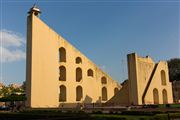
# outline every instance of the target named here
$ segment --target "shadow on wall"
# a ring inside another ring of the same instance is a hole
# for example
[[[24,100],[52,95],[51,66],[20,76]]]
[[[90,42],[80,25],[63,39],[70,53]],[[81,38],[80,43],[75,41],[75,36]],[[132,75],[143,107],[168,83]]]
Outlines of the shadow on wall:
[[[83,101],[79,100],[81,101],[74,103],[69,103],[63,102],[59,103],[59,108],[76,108],[80,109],[84,103],[85,104],[92,103],[92,98],[87,95],[86,95],[84,100]]]
[[[59,103],[59,108],[76,108],[77,107],[77,103]]]
[[[90,105],[90,106],[94,104],[93,101],[93,100],[90,96],[86,95],[83,101],[81,101],[74,103],[69,103],[63,102],[59,103],[59,108],[81,108],[81,106],[86,105]],[[102,100],[101,96],[99,96],[98,100],[94,103],[97,103],[101,104]]]
[[[92,98],[87,95],[86,95],[84,100],[83,103],[92,103]]]
[[[129,95],[128,84],[128,80],[127,80],[123,82],[122,87],[111,99],[106,102],[106,103],[111,104],[111,103],[115,105],[129,105]]]
[[[97,103],[101,103],[102,102],[101,99],[102,99],[100,95],[99,98],[96,102]]]

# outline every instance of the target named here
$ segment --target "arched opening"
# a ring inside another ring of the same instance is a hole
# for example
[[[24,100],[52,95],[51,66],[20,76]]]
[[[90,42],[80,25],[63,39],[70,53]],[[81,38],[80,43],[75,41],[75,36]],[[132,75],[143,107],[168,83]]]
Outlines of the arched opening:
[[[166,85],[166,75],[164,70],[161,70],[161,81],[162,85]]]
[[[59,61],[62,62],[66,62],[66,52],[65,48],[61,47],[60,49],[59,47]]]
[[[60,74],[59,72],[60,75],[59,80],[62,81],[66,81],[66,68],[64,66],[60,66],[59,68]]]
[[[107,99],[107,89],[108,88],[104,87],[102,89],[102,101],[106,101]]]
[[[106,77],[102,77],[101,80],[102,85],[103,84],[107,84],[107,80]]]
[[[118,88],[114,88],[114,95],[118,93],[117,92],[120,90]]]
[[[164,88],[162,92],[163,100],[163,104],[167,104],[168,102],[167,92]]]
[[[82,69],[78,67],[77,69],[76,67],[76,81],[79,82],[82,80]]]
[[[81,64],[82,63],[82,59],[79,57],[77,57],[76,60],[76,64]]]
[[[88,69],[87,74],[89,76],[93,77],[93,70],[92,69]]]
[[[81,86],[77,86],[76,89],[76,101],[81,101],[83,97],[83,91]]]
[[[65,102],[66,100],[66,87],[63,85],[61,85],[60,88],[59,101],[61,102]]]
[[[158,91],[155,87],[153,90],[153,94],[154,104],[159,104],[159,96]]]

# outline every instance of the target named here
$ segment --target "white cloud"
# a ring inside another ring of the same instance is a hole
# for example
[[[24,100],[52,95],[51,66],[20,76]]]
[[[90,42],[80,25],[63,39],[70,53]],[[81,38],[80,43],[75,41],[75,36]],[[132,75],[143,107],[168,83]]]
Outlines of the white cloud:
[[[0,32],[1,36],[2,44],[4,47],[11,47],[9,46],[20,47],[23,43],[24,45],[24,38],[19,34],[12,31],[6,30],[1,30]]]
[[[12,31],[6,30],[0,30],[0,38],[1,42],[0,47],[0,58],[1,56],[0,62],[10,62],[24,60],[26,57],[25,51],[23,47],[24,47],[25,43],[25,41],[23,37],[19,34]]]
[[[1,61],[2,62],[7,62],[18,61],[24,59],[25,59],[26,55],[25,52],[19,49],[14,50],[10,50],[6,48],[2,47],[0,47],[1,51],[0,56],[2,56]]]

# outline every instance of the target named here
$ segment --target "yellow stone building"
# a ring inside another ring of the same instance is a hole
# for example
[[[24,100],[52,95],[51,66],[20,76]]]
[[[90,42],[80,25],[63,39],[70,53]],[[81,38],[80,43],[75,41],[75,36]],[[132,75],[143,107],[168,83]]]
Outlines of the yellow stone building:
[[[71,107],[77,105],[73,103],[103,103],[110,99],[121,87],[120,85],[98,67],[78,50],[69,43],[44,23],[39,17],[40,11],[37,7],[33,7],[29,12],[29,16],[27,18],[27,69],[26,78],[27,86],[26,91],[27,99],[26,106],[35,108],[42,107],[68,107],[69,104]]]
[[[80,103],[86,104],[87,103],[103,103],[107,102],[120,105],[132,105],[153,104],[172,103],[172,90],[170,82],[169,84],[168,70],[167,63],[162,61],[156,64],[150,57],[143,58],[136,55],[138,54],[128,54],[128,68],[129,80],[124,82],[123,87],[99,68],[95,64],[63,38],[54,31],[39,18],[40,10],[35,6],[30,9],[29,14],[27,18],[27,45],[26,80],[26,94],[27,98],[26,105],[28,107],[34,108],[61,107],[76,107]]]
[[[135,105],[154,104],[164,104],[173,103],[172,86],[170,82],[169,81],[168,67],[167,62],[163,61],[161,61],[157,63],[154,62],[151,57],[147,56],[145,57],[141,57],[136,54],[137,53],[127,54],[128,66],[128,80],[124,82],[121,90],[112,98],[107,102],[112,103],[114,103],[122,105]]]

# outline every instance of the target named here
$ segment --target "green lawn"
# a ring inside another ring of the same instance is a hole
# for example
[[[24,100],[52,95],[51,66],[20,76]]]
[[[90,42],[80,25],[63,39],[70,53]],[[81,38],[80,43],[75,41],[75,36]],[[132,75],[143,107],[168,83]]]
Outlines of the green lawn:
[[[125,115],[115,115],[101,114],[100,114],[91,115],[93,116],[91,117],[95,119],[93,120],[151,120],[152,117],[150,116],[139,116]]]
[[[93,120],[169,120],[168,118],[168,114],[157,114],[152,116],[142,115],[118,115],[102,114],[92,114],[94,115],[90,115],[95,119]],[[170,113],[169,116],[169,118],[175,118],[173,117],[177,118],[180,118],[180,113]]]
[[[41,119],[45,119],[50,120],[54,118],[60,118],[60,120],[97,120],[169,120],[168,118],[168,114],[170,118],[180,118],[180,112],[173,113],[160,113],[150,115],[144,114],[133,114],[132,116],[130,112],[128,116],[128,111],[127,114],[105,114],[97,113],[95,114],[85,113],[81,111],[70,111],[64,112],[56,110],[29,110],[31,111],[17,112],[0,112],[0,119],[1,119],[5,120],[9,118],[12,120],[22,120],[26,119],[30,120]]]

